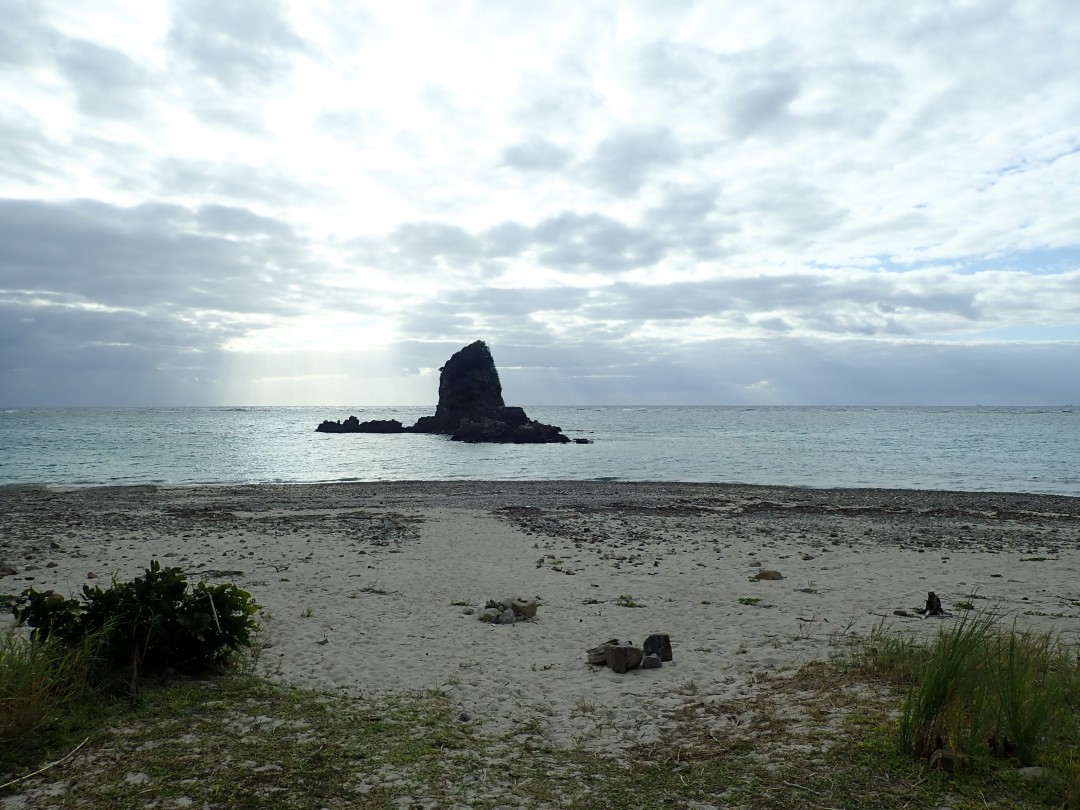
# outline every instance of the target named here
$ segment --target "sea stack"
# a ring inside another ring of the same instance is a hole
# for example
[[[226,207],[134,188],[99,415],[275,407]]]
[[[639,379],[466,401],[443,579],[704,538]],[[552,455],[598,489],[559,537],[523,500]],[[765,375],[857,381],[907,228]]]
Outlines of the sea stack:
[[[567,443],[571,440],[561,432],[561,428],[530,420],[522,408],[505,405],[499,376],[489,349],[484,342],[478,340],[453,354],[440,371],[439,396],[435,415],[421,418],[411,427],[402,427],[396,420],[360,422],[353,416],[343,422],[325,421],[315,429],[320,432],[337,433],[377,433],[400,432],[448,434],[452,440],[468,442],[519,443]]]

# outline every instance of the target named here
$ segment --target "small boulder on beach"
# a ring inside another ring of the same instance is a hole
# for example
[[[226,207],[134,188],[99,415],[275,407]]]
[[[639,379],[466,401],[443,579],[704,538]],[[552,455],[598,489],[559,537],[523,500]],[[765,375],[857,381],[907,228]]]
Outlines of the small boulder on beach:
[[[784,578],[782,574],[775,570],[770,570],[766,569],[758,572],[752,579],[759,581],[774,581],[781,580]]]

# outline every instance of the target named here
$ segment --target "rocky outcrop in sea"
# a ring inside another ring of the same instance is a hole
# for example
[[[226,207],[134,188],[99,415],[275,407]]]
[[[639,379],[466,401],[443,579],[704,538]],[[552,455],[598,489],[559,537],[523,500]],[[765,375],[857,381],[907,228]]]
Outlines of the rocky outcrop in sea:
[[[567,443],[571,441],[557,426],[545,424],[529,418],[522,408],[505,405],[499,376],[489,349],[484,342],[478,340],[453,354],[440,371],[439,397],[435,415],[420,418],[412,427],[405,427],[396,420],[374,420],[361,422],[354,415],[343,421],[324,421],[316,429],[319,433],[427,433],[448,435],[454,441],[506,443]]]

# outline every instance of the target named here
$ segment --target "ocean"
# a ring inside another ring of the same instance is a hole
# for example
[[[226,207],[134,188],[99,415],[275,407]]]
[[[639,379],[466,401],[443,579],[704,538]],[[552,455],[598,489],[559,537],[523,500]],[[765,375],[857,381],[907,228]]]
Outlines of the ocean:
[[[0,486],[170,485],[408,480],[610,480],[720,482],[818,487],[859,487],[1041,493],[1080,496],[1080,407],[525,407],[530,417],[561,426],[570,438],[590,438],[591,444],[547,445],[464,444],[434,435],[319,434],[314,429],[323,419],[398,419],[406,424],[435,410],[431,407],[333,407],[0,409]]]

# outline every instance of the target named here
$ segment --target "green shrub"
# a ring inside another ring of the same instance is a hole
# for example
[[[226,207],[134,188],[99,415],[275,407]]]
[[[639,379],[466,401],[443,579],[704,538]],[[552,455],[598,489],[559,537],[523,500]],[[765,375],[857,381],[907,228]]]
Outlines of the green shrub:
[[[141,675],[175,670],[187,674],[202,674],[221,669],[233,652],[250,645],[251,633],[257,629],[254,617],[257,607],[246,592],[231,583],[209,586],[202,581],[189,589],[185,574],[178,568],[163,568],[154,560],[142,576],[124,584],[114,580],[110,588],[83,586],[83,600],[66,599],[54,593],[26,589],[13,609],[18,623],[33,627],[31,637],[34,642],[57,641],[70,648],[77,647],[90,637],[100,637],[102,658],[114,669],[129,671],[133,689]]]

